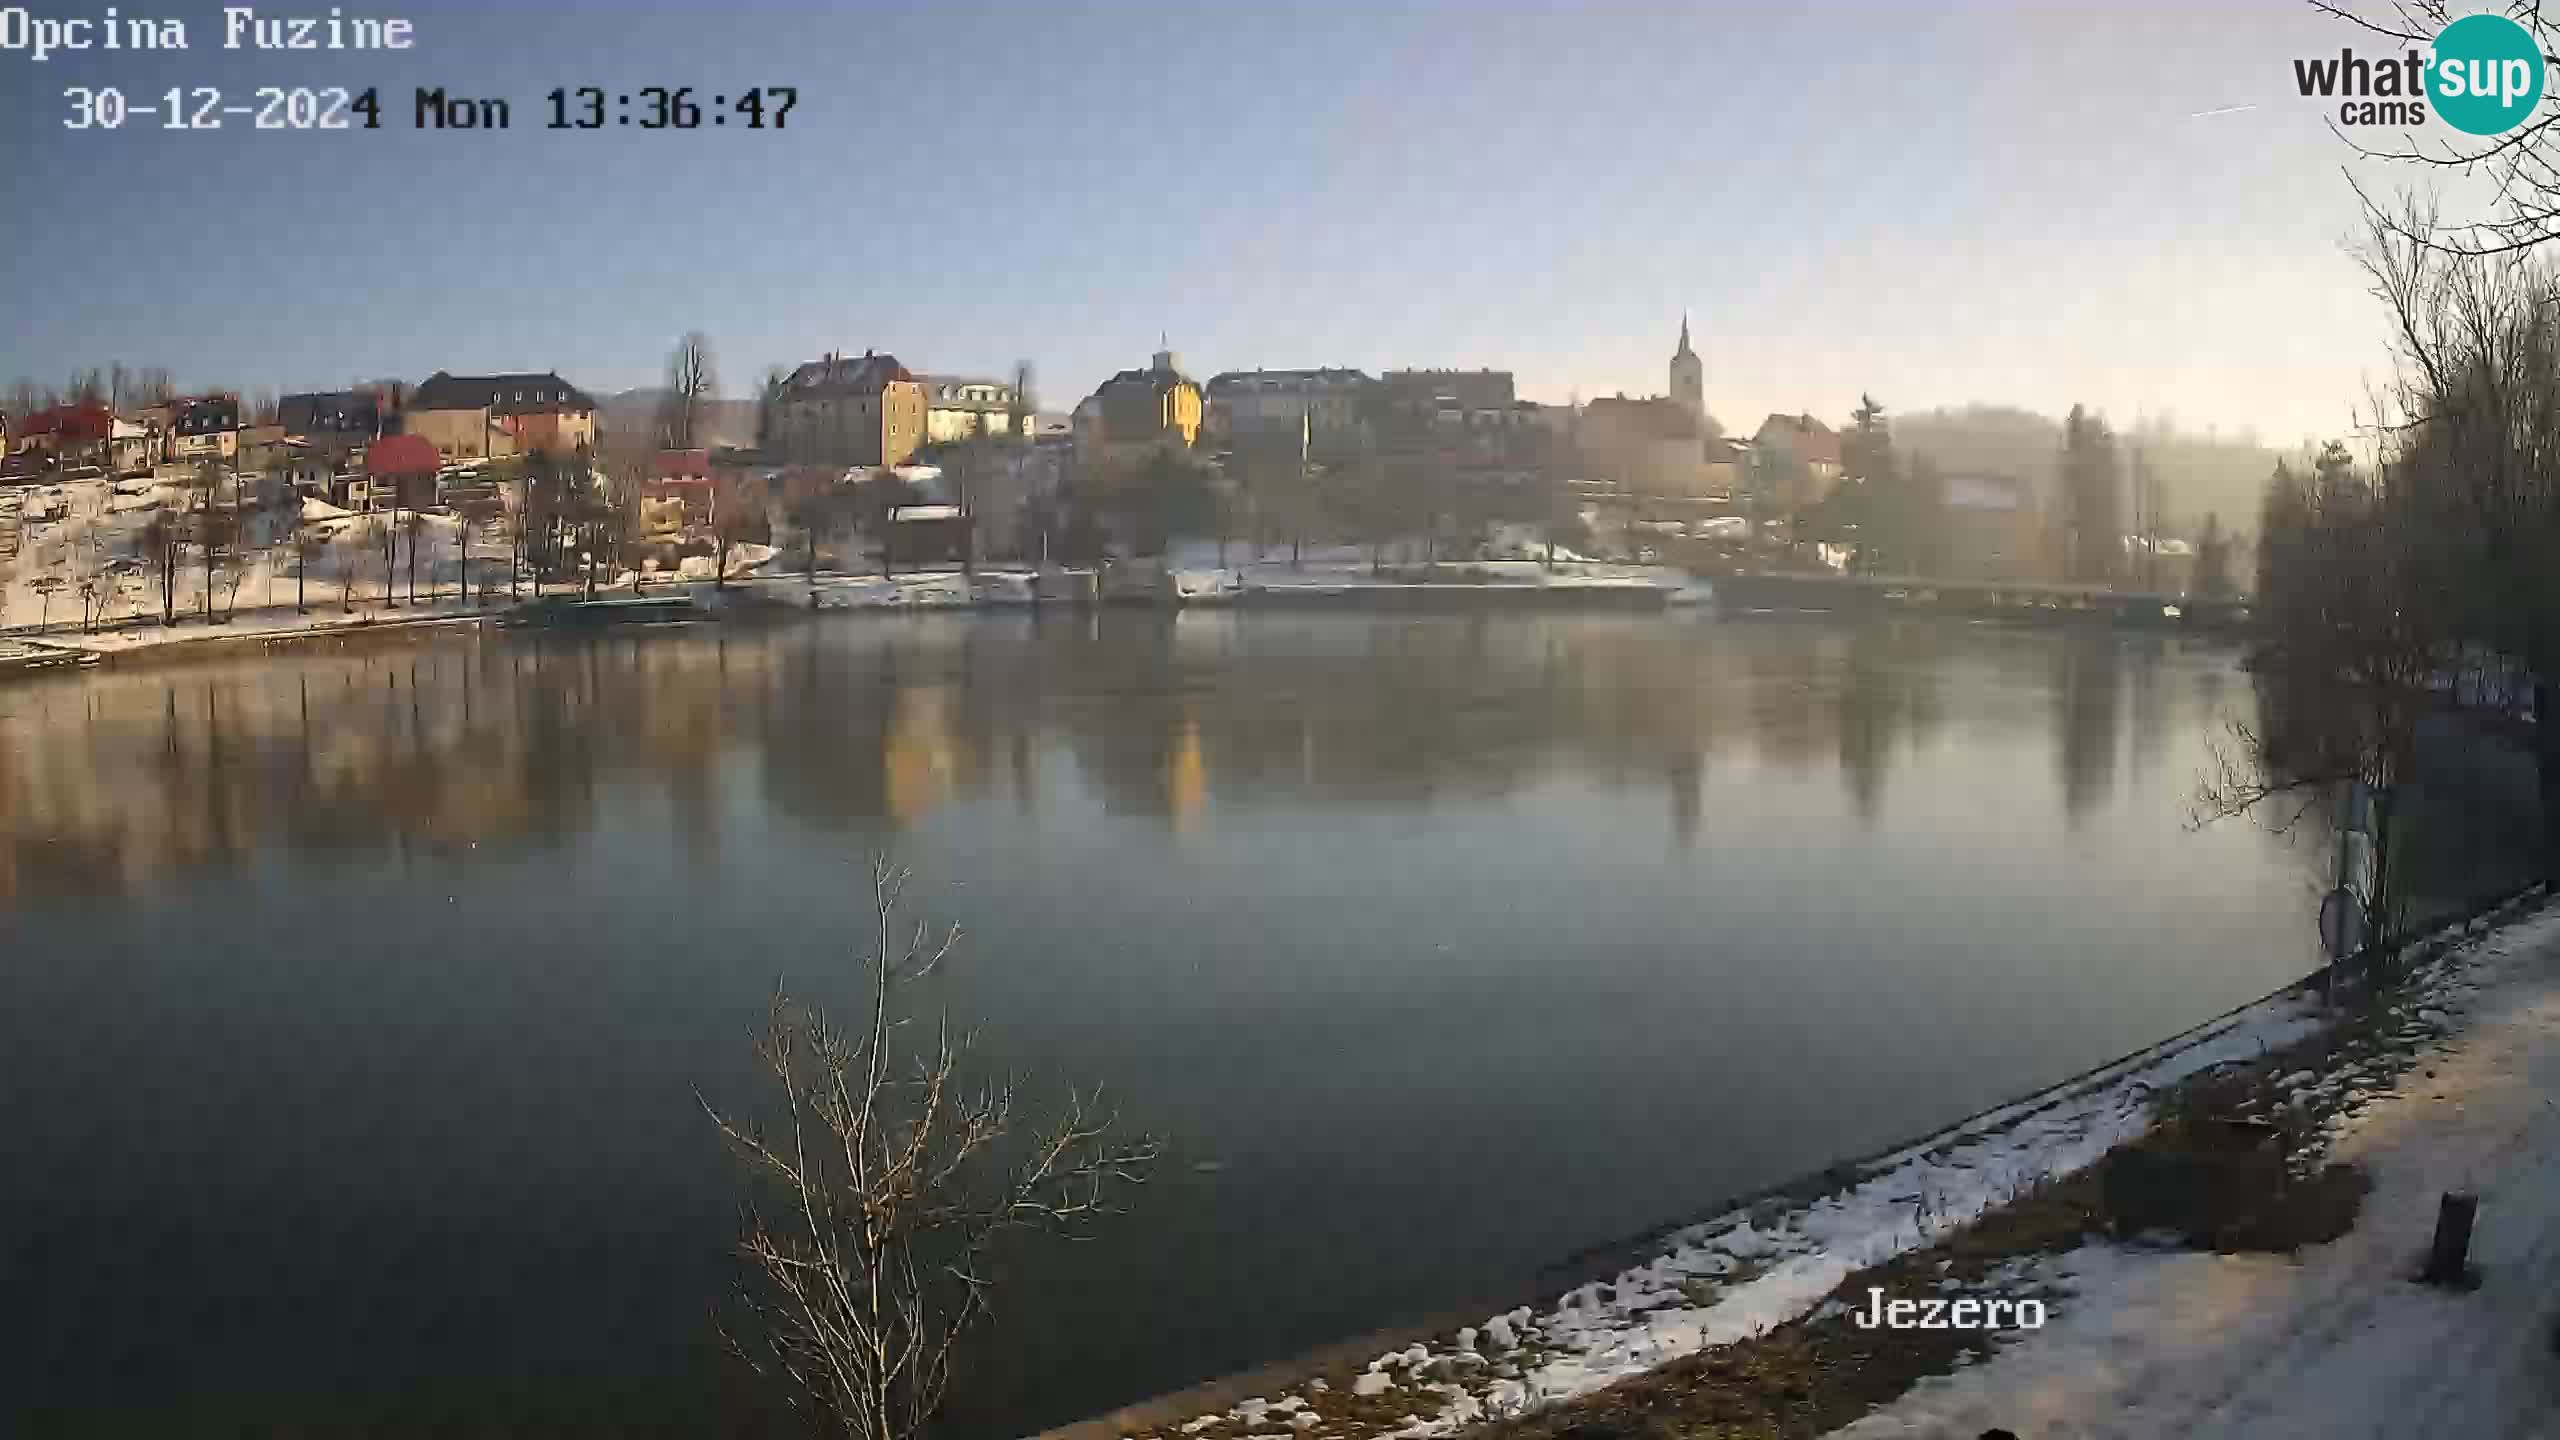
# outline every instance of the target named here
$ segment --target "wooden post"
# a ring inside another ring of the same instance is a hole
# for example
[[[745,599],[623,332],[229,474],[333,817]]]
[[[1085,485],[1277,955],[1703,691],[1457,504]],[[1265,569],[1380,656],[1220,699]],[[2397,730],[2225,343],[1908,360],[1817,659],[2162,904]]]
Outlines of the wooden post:
[[[2420,1278],[2427,1283],[2442,1285],[2463,1283],[2467,1275],[2467,1254],[2478,1204],[2477,1195],[2456,1191],[2442,1194],[2427,1267]]]

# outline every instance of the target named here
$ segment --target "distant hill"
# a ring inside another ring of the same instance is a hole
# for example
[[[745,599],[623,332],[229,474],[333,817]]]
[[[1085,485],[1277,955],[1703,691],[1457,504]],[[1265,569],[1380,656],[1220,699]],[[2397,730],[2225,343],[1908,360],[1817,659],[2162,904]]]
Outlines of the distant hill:
[[[650,434],[655,428],[661,404],[669,392],[662,388],[650,387],[624,391],[599,398],[600,419],[607,432],[617,436]],[[752,399],[719,399],[708,402],[701,424],[707,446],[751,446],[755,437],[756,405]]]

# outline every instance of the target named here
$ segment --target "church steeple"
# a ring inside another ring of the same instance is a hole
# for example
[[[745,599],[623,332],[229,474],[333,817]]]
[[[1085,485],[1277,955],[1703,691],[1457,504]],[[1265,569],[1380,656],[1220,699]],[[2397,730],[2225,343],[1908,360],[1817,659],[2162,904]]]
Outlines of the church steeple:
[[[1669,396],[1695,419],[1703,421],[1705,415],[1703,396],[1703,364],[1692,348],[1688,316],[1684,311],[1678,347],[1669,364]]]

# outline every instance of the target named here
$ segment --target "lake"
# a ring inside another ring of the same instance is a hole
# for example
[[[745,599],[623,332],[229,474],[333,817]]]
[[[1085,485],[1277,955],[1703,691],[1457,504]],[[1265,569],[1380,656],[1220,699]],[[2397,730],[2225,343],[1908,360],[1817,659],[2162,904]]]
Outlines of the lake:
[[[1068,617],[851,617],[588,638],[495,633],[378,649],[121,671],[0,688],[0,1345],[0,1429],[321,1425],[699,1431],[721,1412],[706,1314],[729,1283],[739,1179],[694,1099],[755,1100],[748,1040],[779,977],[821,1001],[850,994],[869,855],[892,852],[925,913],[965,933],[932,998],[981,1027],[981,1055],[1045,1084],[1104,1082],[1124,1122],[1168,1137],[1169,1163],[1100,1240],[1024,1263],[982,1367],[962,1382],[952,1433],[1011,1434],[1523,1285],[1552,1263],[1954,1119],[2173,1033],[2305,973],[2325,838],[2185,822],[2214,741],[2253,697],[2229,650],[2179,638],[1912,622],[1587,615],[1399,616],[1117,612]]]

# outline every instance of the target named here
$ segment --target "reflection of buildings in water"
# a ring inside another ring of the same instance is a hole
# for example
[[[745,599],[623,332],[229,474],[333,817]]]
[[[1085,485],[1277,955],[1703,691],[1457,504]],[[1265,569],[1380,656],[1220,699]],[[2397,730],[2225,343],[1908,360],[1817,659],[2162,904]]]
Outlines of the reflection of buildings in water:
[[[1749,636],[1744,655],[1704,690],[1743,695],[1755,753],[1766,763],[1797,773],[1835,768],[1852,808],[1864,821],[1876,818],[1896,754],[1929,744],[1946,721],[1942,674],[1954,660],[1956,639],[1942,626],[1886,621],[1817,624],[1790,619],[1735,627],[1736,637]],[[1714,732],[1708,727],[1700,735],[1711,747]]]
[[[2057,732],[2057,758],[2066,817],[2075,827],[2111,793],[2120,736],[2123,662],[2113,631],[2076,628],[2063,632],[2056,653],[2052,690]]]
[[[882,773],[883,813],[899,825],[910,824],[936,809],[950,794],[957,765],[948,726],[947,691],[937,686],[908,686],[892,691],[889,724],[877,761]]]
[[[1038,804],[1038,776],[1037,753],[1027,730],[1015,730],[1007,740],[1008,762],[1007,769],[1018,817],[1028,819],[1036,815]]]
[[[717,826],[725,776],[754,776],[769,810],[826,829],[910,823],[1004,782],[1020,815],[1035,811],[1042,749],[1057,744],[1109,810],[1196,826],[1215,798],[1372,808],[1458,797],[1500,799],[1557,774],[1666,806],[1672,840],[1690,844],[1703,824],[1704,776],[1737,735],[1767,762],[1837,769],[1860,814],[1874,815],[1902,750],[1927,743],[1958,699],[1969,738],[2026,724],[2057,731],[2063,786],[2075,819],[2104,794],[2117,741],[2118,657],[2105,635],[1978,636],[1959,627],[1723,622],[1547,615],[1511,617],[1217,616],[1175,627],[1152,615],[1093,614],[1071,622],[835,623],[603,640],[489,638],[412,653],[299,657],[94,678],[15,691],[0,721],[0,883],[16,893],[132,889],[171,867],[233,864],[263,844],[334,856],[397,855],[491,841],[546,845],[591,829],[610,789],[616,815],[652,791],[691,839]]]
[[[2173,642],[2157,635],[2135,634],[2120,637],[2119,653],[2126,675],[2130,703],[2127,724],[2131,775],[2138,781],[2149,776],[2162,758],[2169,739],[2173,701],[2171,690],[2172,678],[2166,651]]]
[[[1167,813],[1175,830],[1187,832],[1196,828],[1202,811],[1207,785],[1207,768],[1202,748],[1199,722],[1186,714],[1178,723],[1166,762],[1164,781]]]
[[[484,842],[549,841],[590,828],[598,775],[617,764],[676,788],[698,783],[665,733],[668,717],[628,703],[600,703],[584,661],[575,672],[500,650],[439,645],[429,651],[349,656],[293,656],[131,675],[81,676],[77,706],[52,702],[21,721],[0,753],[0,830],[19,892],[101,896],[135,892],[169,870],[239,864],[267,844],[333,859],[459,851]],[[604,692],[628,702],[632,688],[607,683]],[[697,723],[685,727],[698,736],[718,733]],[[657,709],[685,702],[671,693]]]
[[[1704,757],[1701,747],[1691,746],[1676,752],[1665,772],[1665,785],[1669,795],[1674,838],[1681,849],[1686,850],[1694,846],[1701,818],[1704,771]]]

